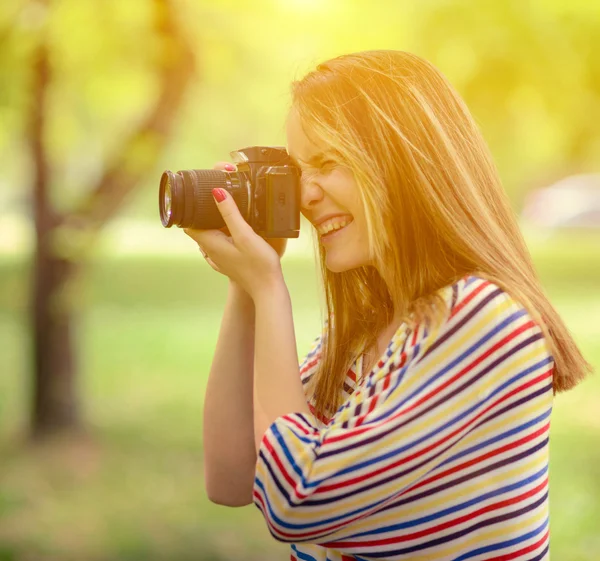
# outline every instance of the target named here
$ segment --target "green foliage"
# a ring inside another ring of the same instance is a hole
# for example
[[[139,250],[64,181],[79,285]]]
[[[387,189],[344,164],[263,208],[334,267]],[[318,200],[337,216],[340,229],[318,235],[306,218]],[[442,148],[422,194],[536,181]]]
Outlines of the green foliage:
[[[478,2],[475,10],[472,0],[430,1],[415,3],[316,1],[285,0],[256,2],[179,0],[179,14],[198,57],[200,72],[177,124],[168,150],[156,162],[145,163],[148,171],[143,189],[129,201],[128,215],[154,217],[158,179],[163,169],[207,168],[228,157],[229,151],[253,144],[285,144],[284,119],[289,103],[289,84],[323,59],[347,52],[375,48],[403,49],[420,54],[439,67],[464,97],[485,135],[516,208],[528,190],[571,172],[594,170],[600,157],[600,102],[600,13],[597,2],[534,1],[525,5],[517,0]],[[152,32],[152,2],[60,0],[47,14],[37,3],[3,3],[0,10],[0,106],[0,173],[7,186],[0,197],[22,211],[28,193],[29,161],[23,149],[24,118],[29,106],[30,55],[40,30],[47,24],[52,39],[54,79],[49,110],[51,121],[47,141],[55,171],[54,196],[59,208],[70,209],[119,145],[118,141],[140,121],[157,93],[153,62],[167,51]]]
[[[283,559],[289,548],[273,542],[255,508],[227,509],[207,502],[201,470],[201,428],[203,391],[222,313],[226,284],[198,260],[136,258],[92,262],[70,294],[86,310],[75,329],[82,371],[80,390],[92,438],[35,449],[16,444],[25,427],[29,394],[28,306],[30,262],[0,262],[0,560],[31,558],[188,559]],[[177,0],[179,16],[197,53],[200,71],[163,155],[149,162],[153,139],[138,144],[134,166],[148,169],[143,188],[130,199],[127,216],[157,219],[156,193],[162,169],[208,168],[235,149],[256,144],[285,145],[284,120],[289,103],[289,84],[324,59],[347,52],[379,48],[410,50],[438,65],[463,96],[486,137],[516,209],[527,191],[571,172],[596,171],[600,155],[600,3],[587,0],[513,0],[390,2],[386,0],[255,0]],[[46,140],[53,174],[53,199],[58,209],[67,211],[86,198],[86,191],[155,101],[157,93],[156,61],[169,56],[155,34],[151,1],[89,0],[54,0],[47,11],[41,2],[18,0],[0,3],[0,207],[6,212],[31,216],[31,162],[26,146],[26,121],[31,108],[31,56],[42,31],[47,30],[51,39],[53,75],[48,107],[49,127]],[[595,561],[600,555],[597,527],[600,511],[597,401],[600,395],[598,374],[572,392],[557,397],[551,435],[551,520],[553,557],[566,560]],[[598,238],[558,237],[532,248],[544,287],[599,373],[600,254]],[[319,331],[319,311],[315,272],[309,266],[286,258],[284,266],[293,301],[298,351],[301,356]]]
[[[108,258],[91,262],[80,287],[79,299],[86,312],[79,317],[76,329],[82,377],[80,387],[90,437],[52,442],[40,448],[24,447],[18,442],[26,424],[28,349],[26,301],[29,265],[21,261],[0,261],[0,340],[6,344],[0,358],[0,546],[0,555],[19,558],[65,559],[72,557],[129,560],[190,559],[281,559],[288,555],[287,546],[273,541],[259,512],[252,506],[234,510],[213,504],[206,499],[202,471],[202,407],[207,377],[223,311],[227,282],[196,257]],[[553,558],[596,561],[600,553],[597,528],[600,511],[600,454],[596,443],[600,437],[597,404],[600,394],[600,323],[600,256],[598,238],[571,234],[529,244],[546,292],[598,373],[573,391],[556,396],[551,429],[551,529]],[[314,267],[310,263],[285,256],[282,264],[292,300],[299,359],[305,354],[319,330],[319,298]]]

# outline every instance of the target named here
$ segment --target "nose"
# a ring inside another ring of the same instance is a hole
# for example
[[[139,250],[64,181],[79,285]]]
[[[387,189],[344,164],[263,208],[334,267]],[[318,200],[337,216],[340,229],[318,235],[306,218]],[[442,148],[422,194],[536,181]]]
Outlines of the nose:
[[[317,203],[323,199],[324,191],[317,183],[317,182],[308,178],[302,178],[301,183],[301,206],[303,210],[312,211]]]

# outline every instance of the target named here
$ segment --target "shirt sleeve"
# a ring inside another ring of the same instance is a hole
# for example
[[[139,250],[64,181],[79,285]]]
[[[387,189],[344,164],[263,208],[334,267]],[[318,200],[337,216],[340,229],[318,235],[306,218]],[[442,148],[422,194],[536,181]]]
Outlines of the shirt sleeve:
[[[315,338],[311,343],[308,352],[299,364],[299,371],[300,377],[309,410],[314,413],[314,409],[309,388],[311,379],[315,374],[321,360],[321,355],[322,343],[326,336],[326,331],[328,323],[326,318],[320,335]],[[321,425],[327,424],[326,419],[320,418]]]
[[[459,451],[464,438],[479,425],[508,407],[520,407],[524,398],[552,400],[551,380],[553,363],[541,330],[525,309],[495,284],[485,281],[476,287],[448,294],[449,312],[438,326],[417,326],[413,333],[408,332],[386,362],[352,395],[325,427],[320,427],[313,415],[293,412],[276,419],[265,432],[261,442],[256,467],[253,502],[262,513],[274,538],[281,542],[312,543],[340,549],[346,545],[344,541],[355,534],[374,531],[372,517],[433,472],[449,457]]]

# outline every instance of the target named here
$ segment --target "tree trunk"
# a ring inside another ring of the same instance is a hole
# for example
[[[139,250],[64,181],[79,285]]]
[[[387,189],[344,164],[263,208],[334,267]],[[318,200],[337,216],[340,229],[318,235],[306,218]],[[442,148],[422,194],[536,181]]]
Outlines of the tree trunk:
[[[81,427],[81,418],[77,396],[77,367],[73,341],[73,312],[67,283],[74,272],[74,264],[52,254],[48,249],[48,243],[43,241],[38,245],[33,269],[32,290],[32,315],[33,325],[32,333],[34,378],[32,420],[32,434],[35,439],[49,434],[77,429]],[[46,240],[51,239],[50,231],[42,233]]]
[[[107,165],[98,184],[90,190],[81,207],[62,215],[53,208],[50,192],[52,175],[45,146],[48,89],[52,79],[49,51],[47,17],[39,34],[32,65],[32,105],[30,109],[27,136],[32,158],[34,176],[32,197],[36,238],[31,287],[30,311],[33,376],[31,418],[31,435],[35,438],[82,428],[82,414],[79,408],[77,377],[77,357],[75,353],[73,321],[78,317],[70,284],[83,266],[84,256],[89,253],[91,239],[120,208],[126,195],[134,190],[164,145],[195,70],[194,54],[177,22],[176,10],[169,0],[155,0],[155,32],[162,40],[162,49],[157,56],[155,70],[159,83],[159,95],[147,116],[118,148],[113,163]],[[49,10],[48,0],[42,0],[45,9]]]
[[[53,234],[60,218],[54,211],[49,194],[50,168],[44,144],[47,112],[47,92],[51,77],[48,47],[45,29],[34,53],[32,81],[32,99],[28,135],[34,168],[33,203],[36,237],[32,268],[30,310],[33,377],[31,417],[31,434],[35,438],[60,430],[78,428],[80,420],[75,393],[75,367],[71,337],[70,302],[65,287],[74,265],[55,253],[52,242]]]

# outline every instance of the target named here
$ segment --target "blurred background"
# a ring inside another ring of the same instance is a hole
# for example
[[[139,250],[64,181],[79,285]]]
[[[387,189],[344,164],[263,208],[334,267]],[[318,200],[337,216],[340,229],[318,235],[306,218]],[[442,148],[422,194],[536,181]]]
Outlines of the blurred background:
[[[409,50],[435,63],[463,95],[490,146],[544,286],[587,358],[599,370],[600,358],[600,3],[586,0],[423,0],[416,2],[368,0],[7,0],[0,3],[0,560],[279,560],[289,558],[289,545],[274,541],[256,507],[228,508],[210,503],[205,494],[202,467],[202,408],[205,387],[225,301],[227,280],[204,263],[194,242],[177,229],[163,229],[158,216],[158,182],[163,169],[210,168],[234,150],[253,145],[286,145],[284,122],[289,103],[289,84],[321,61],[343,53],[378,48]],[[551,529],[553,558],[563,561],[600,560],[600,381],[597,374],[572,391],[556,397],[551,433]],[[304,222],[300,239],[291,240],[282,264],[293,303],[299,361],[320,331],[320,298],[309,230]]]

